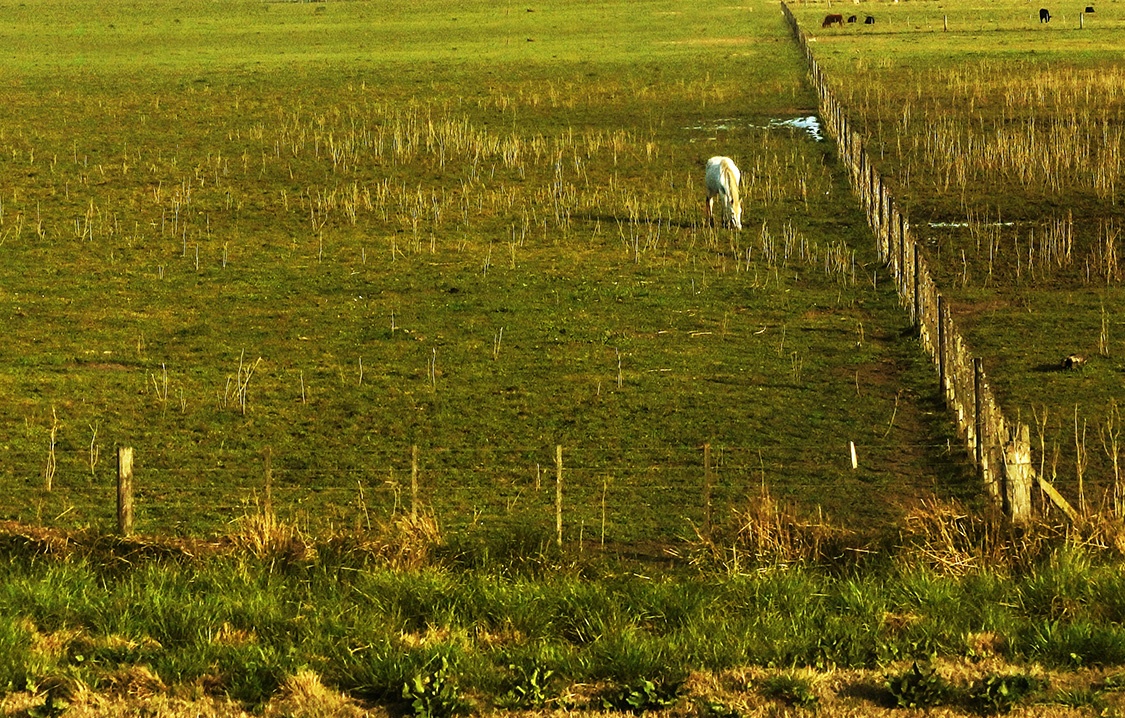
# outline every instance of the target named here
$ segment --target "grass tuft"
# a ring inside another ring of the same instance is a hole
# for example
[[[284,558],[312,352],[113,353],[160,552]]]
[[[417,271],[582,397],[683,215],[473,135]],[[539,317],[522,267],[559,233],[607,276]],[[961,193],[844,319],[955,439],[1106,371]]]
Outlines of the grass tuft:
[[[908,670],[895,674],[888,674],[885,678],[885,685],[897,707],[902,708],[923,708],[941,705],[951,700],[955,694],[953,686],[931,665],[914,662]]]
[[[858,532],[834,525],[821,511],[811,518],[803,515],[794,505],[774,498],[764,486],[761,493],[752,499],[748,508],[732,511],[732,520],[725,533],[719,528],[711,538],[698,534],[698,542],[692,546],[696,562],[718,563],[735,572],[750,566],[837,565],[851,561],[861,552],[864,538]]]
[[[265,707],[262,714],[266,718],[359,718],[369,714],[352,699],[325,685],[317,673],[307,668],[302,668],[284,680],[277,694]]]
[[[1043,692],[1049,685],[1044,678],[1026,673],[992,673],[971,684],[968,690],[968,698],[980,711],[987,713],[1008,713],[1016,706]]]
[[[788,672],[771,676],[761,682],[761,691],[765,697],[779,701],[791,706],[809,709],[815,709],[819,703],[819,698],[813,680],[807,675],[795,672]]]
[[[289,562],[297,562],[306,563],[315,558],[315,550],[310,539],[305,535],[296,524],[280,520],[274,512],[269,510],[262,510],[246,514],[238,520],[233,538],[236,547],[260,558],[267,558],[283,559]]]

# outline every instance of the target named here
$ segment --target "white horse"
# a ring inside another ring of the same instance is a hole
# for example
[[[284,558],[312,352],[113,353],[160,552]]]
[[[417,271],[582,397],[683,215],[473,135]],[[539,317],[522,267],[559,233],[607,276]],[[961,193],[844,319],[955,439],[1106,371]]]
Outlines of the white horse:
[[[710,224],[714,225],[713,201],[716,196],[721,196],[723,212],[723,225],[741,230],[741,201],[739,192],[740,172],[733,160],[724,156],[715,156],[708,160],[706,166],[706,181],[707,197],[705,205],[705,215]]]

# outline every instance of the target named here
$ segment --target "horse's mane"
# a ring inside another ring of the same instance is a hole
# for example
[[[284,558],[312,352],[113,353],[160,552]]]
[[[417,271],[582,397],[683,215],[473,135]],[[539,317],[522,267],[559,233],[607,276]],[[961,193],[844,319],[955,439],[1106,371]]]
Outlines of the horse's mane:
[[[729,162],[724,162],[721,167],[721,171],[730,194],[731,206],[736,207],[740,202],[739,183]]]

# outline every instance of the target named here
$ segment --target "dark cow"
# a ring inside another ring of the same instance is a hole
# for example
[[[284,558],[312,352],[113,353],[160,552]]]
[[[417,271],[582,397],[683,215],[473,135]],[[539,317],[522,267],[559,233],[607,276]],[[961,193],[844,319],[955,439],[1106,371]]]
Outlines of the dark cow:
[[[858,19],[856,15],[852,15],[847,18],[847,22],[850,23],[856,23]]]
[[[1063,368],[1068,370],[1079,369],[1085,366],[1087,361],[1085,356],[1077,354],[1071,354],[1064,358],[1062,365]]]
[[[1041,8],[1039,11],[1039,19],[1041,23],[1046,23],[1050,21],[1051,17],[1049,11],[1045,8]]]
[[[826,15],[822,24],[822,28],[826,28],[832,25],[838,25],[842,26],[844,21],[843,15],[839,14],[830,14]]]
[[[870,15],[866,15],[868,16],[865,16],[864,24],[871,25],[875,24],[875,17]]]
[[[1093,6],[1087,6],[1084,12],[1088,14],[1095,13],[1095,10]]]

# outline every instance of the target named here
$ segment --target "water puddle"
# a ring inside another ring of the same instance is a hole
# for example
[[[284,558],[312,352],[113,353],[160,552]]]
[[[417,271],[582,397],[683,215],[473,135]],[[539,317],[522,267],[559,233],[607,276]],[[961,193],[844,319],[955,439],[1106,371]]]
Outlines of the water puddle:
[[[929,222],[928,226],[932,228],[966,228],[971,226],[969,222]],[[1006,227],[1015,226],[1016,222],[992,222],[990,223],[975,223],[975,226],[988,227]]]
[[[728,130],[734,127],[745,126],[753,127],[753,125],[742,125],[739,120],[732,118],[723,118],[712,121],[714,122],[710,124],[685,127],[683,129],[687,130],[704,131]]]
[[[687,130],[706,131],[728,130],[733,128],[742,127],[765,129],[792,128],[804,131],[815,141],[819,142],[824,140],[822,128],[818,116],[813,115],[788,119],[771,119],[766,127],[746,123],[734,118],[720,118],[709,124],[682,128]]]
[[[769,128],[786,127],[794,128],[805,131],[815,141],[820,142],[824,140],[822,129],[818,117],[814,116],[808,116],[806,117],[800,117],[788,120],[771,120],[769,124]]]

